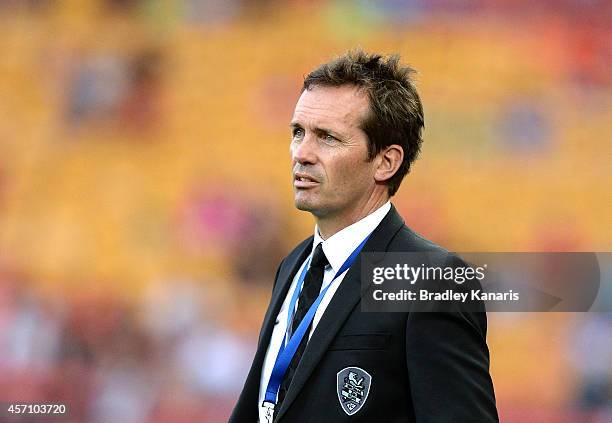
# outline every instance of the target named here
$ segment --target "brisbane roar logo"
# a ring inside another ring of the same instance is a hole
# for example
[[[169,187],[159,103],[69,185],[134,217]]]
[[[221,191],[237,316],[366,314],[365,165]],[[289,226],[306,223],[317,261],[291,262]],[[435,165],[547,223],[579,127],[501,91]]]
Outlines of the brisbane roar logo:
[[[337,392],[341,407],[347,415],[352,415],[356,413],[362,408],[366,401],[370,390],[372,378],[370,374],[361,368],[355,367],[347,367],[337,373]]]

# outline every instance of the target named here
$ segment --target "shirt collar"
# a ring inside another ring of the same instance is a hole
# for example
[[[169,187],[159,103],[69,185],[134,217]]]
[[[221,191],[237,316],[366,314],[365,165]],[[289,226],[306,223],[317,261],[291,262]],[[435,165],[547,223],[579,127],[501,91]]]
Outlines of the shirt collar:
[[[338,232],[326,240],[322,239],[319,233],[318,226],[315,226],[312,253],[319,243],[323,243],[322,248],[334,272],[337,272],[349,256],[357,247],[380,223],[384,218],[392,206],[388,200],[385,204],[367,216]]]

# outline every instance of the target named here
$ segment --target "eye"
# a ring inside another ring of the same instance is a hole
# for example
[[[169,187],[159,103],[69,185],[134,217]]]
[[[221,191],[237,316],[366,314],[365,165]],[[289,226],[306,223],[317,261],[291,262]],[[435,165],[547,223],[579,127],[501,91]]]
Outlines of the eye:
[[[329,143],[336,142],[338,140],[337,138],[330,134],[325,133],[323,137],[326,142],[331,142]]]
[[[293,127],[292,134],[293,138],[302,138],[304,135],[304,131],[302,128],[296,127],[294,129]]]

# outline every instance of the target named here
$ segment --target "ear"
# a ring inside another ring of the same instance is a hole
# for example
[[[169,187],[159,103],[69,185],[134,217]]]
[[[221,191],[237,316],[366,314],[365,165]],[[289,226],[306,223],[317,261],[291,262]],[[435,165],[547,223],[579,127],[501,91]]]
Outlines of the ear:
[[[398,170],[403,161],[404,155],[403,148],[396,144],[385,147],[377,156],[377,165],[374,177],[377,182],[384,182],[390,179]]]

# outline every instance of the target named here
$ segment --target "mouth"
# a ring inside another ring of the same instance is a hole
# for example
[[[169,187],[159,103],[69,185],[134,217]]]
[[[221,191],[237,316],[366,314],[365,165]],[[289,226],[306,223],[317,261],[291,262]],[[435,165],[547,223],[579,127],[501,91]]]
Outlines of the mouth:
[[[294,187],[298,189],[308,189],[318,185],[320,183],[308,175],[300,173],[296,173],[295,175],[294,173]]]

